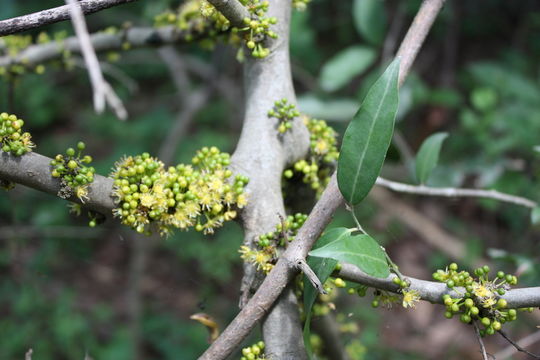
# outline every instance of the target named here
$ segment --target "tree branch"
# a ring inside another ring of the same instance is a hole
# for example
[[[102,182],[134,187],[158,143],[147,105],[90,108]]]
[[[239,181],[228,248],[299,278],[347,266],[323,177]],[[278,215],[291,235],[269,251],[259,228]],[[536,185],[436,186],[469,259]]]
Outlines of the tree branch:
[[[431,28],[432,25],[445,2],[445,0],[424,0],[407,33],[401,44],[396,56],[401,58],[400,65],[400,69],[398,81],[399,86],[401,86],[407,76],[414,61]]]
[[[247,26],[244,22],[244,18],[251,18],[249,11],[237,0],[207,0],[222,14],[230,21],[233,26],[241,28]]]
[[[0,151],[0,179],[5,180],[24,185],[43,192],[51,194],[56,196],[60,188],[60,184],[59,180],[51,176],[51,169],[50,162],[52,159],[33,152],[31,152],[19,157]],[[112,210],[116,207],[111,196],[113,185],[113,180],[96,174],[93,182],[88,186],[89,193],[88,195],[89,199],[85,201],[84,206],[108,217],[112,216]],[[82,202],[76,197],[71,197],[69,201],[80,203]]]
[[[341,269],[336,274],[345,280],[354,282],[371,287],[397,293],[400,287],[391,281],[396,275],[392,274],[386,278],[378,278],[368,275],[354,265],[343,263]],[[421,299],[433,303],[443,304],[442,295],[449,294],[455,298],[463,296],[448,288],[445,283],[424,280],[406,277],[410,284],[410,288],[417,291]],[[518,288],[509,290],[502,296],[508,303],[507,308],[515,308],[536,307],[540,306],[540,287],[529,287],[525,288]]]
[[[62,21],[68,20],[70,17],[68,5],[58,7],[37,12],[30,14],[4,20],[0,21],[0,36],[8,35]],[[119,5],[136,1],[134,0],[82,0],[78,2],[84,14],[90,14],[105,9]]]
[[[91,44],[97,52],[117,50],[121,50],[124,43],[128,43],[133,48],[153,46],[160,46],[165,44],[182,43],[189,43],[186,39],[186,35],[192,35],[194,40],[204,37],[205,33],[197,33],[193,34],[188,31],[180,30],[173,26],[167,26],[158,28],[148,27],[132,27],[120,30],[116,33],[111,33],[99,32],[90,35]],[[5,67],[16,64],[21,64],[30,66],[35,65],[62,57],[65,50],[75,53],[81,53],[81,46],[76,36],[72,36],[60,42],[51,42],[43,44],[32,45],[13,57],[7,55],[0,57],[0,67]]]
[[[531,208],[537,207],[538,203],[528,199],[503,193],[493,190],[468,189],[452,188],[441,188],[429,187],[422,185],[417,186],[391,181],[378,176],[376,184],[387,188],[397,192],[408,193],[419,195],[450,197],[464,197],[487,198]]]

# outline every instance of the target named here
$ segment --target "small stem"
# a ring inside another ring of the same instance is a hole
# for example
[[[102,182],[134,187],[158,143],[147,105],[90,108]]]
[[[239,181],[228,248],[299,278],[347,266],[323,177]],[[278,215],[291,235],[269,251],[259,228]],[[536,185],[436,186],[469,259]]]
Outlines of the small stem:
[[[484,344],[481,336],[479,328],[476,322],[477,321],[473,321],[473,325],[475,329],[475,333],[481,348],[482,354],[484,360],[488,360],[488,358]]]
[[[536,354],[530,352],[523,348],[518,344],[506,335],[506,333],[501,330],[498,330],[499,334],[502,336],[519,351],[524,353],[536,359],[540,359],[540,355],[536,355]]]

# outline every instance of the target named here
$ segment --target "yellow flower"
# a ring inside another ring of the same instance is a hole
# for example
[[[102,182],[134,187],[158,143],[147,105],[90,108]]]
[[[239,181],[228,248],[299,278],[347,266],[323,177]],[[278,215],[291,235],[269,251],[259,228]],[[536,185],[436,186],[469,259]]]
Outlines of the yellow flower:
[[[237,198],[237,205],[239,208],[243,208],[246,204],[247,206],[247,199],[245,195],[243,194],[239,194]]]
[[[155,200],[154,196],[150,193],[142,193],[140,196],[140,202],[142,206],[150,208],[155,204]]]
[[[403,290],[403,297],[402,304],[404,308],[411,307],[415,307],[415,303],[420,300],[420,296],[418,292],[418,291],[412,289],[410,290]]]
[[[83,203],[86,201],[84,200],[89,200],[87,187],[85,186],[80,186],[76,188],[76,195],[81,201]]]
[[[478,283],[474,283],[472,286],[473,288],[473,292],[477,297],[482,298],[489,297],[493,297],[493,293],[487,288],[483,285]]]

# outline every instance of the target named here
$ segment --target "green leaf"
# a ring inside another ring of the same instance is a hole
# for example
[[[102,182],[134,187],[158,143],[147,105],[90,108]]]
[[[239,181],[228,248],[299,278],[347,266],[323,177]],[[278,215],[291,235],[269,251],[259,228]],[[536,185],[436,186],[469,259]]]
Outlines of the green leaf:
[[[308,279],[304,276],[303,282],[304,284],[304,310],[306,317],[303,333],[305,347],[309,357],[312,358],[312,352],[310,340],[310,324],[312,312],[311,310],[316,298],[318,294],[317,290],[312,286]],[[310,257],[307,262],[322,283],[324,283],[332,273],[337,263],[337,260],[329,258]]]
[[[375,277],[386,278],[389,274],[389,267],[384,252],[376,241],[368,235],[363,234],[353,235],[347,233],[335,240],[319,248],[308,252],[310,256],[331,258],[339,261],[352,264],[358,267],[367,274]]]
[[[303,303],[304,301],[304,313],[306,314],[306,318],[303,332],[305,348],[310,358],[312,357],[312,351],[310,341],[310,322],[312,313],[311,310],[318,293],[304,274],[303,278],[304,290]],[[308,257],[307,263],[315,273],[323,285],[330,275],[331,275],[337,264],[337,260],[329,258],[313,257]],[[318,239],[313,248],[315,249],[324,246],[333,241],[338,240],[350,234],[352,230],[345,228],[333,228],[328,230]]]
[[[375,45],[381,44],[384,39],[387,21],[382,0],[355,0],[353,4],[353,17],[356,29],[361,36],[369,42]]]
[[[320,84],[323,90],[328,91],[334,91],[339,89],[345,85],[354,77],[362,73],[371,65],[372,65],[376,57],[376,52],[371,48],[363,46],[352,46],[340,52],[323,65],[320,78]]]
[[[416,159],[416,177],[419,183],[424,184],[428,179],[431,173],[437,164],[442,144],[448,135],[446,132],[439,132],[431,135],[423,142],[418,152]]]
[[[532,210],[531,213],[531,223],[535,225],[540,224],[540,206],[538,206]]]
[[[394,122],[398,106],[398,90],[397,83],[399,68],[399,60],[395,59],[388,67],[378,80],[371,87],[358,111],[352,120],[345,132],[338,162],[337,177],[339,189],[346,201],[353,205],[357,204],[365,198],[373,186],[379,174],[389,146],[393,132]]]

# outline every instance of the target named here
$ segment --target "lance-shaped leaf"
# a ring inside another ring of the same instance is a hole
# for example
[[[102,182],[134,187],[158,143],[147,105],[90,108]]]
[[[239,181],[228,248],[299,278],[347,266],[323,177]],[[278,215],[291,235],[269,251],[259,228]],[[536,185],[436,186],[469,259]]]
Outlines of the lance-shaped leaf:
[[[352,120],[345,132],[338,162],[337,177],[339,189],[347,202],[353,205],[357,204],[365,198],[373,186],[379,174],[392,138],[395,118],[398,106],[398,91],[397,82],[399,70],[399,60],[395,59],[388,67],[381,77],[371,87],[358,111]]]
[[[317,249],[310,251],[309,256],[331,258],[339,261],[352,264],[358,267],[367,274],[376,277],[385,278],[390,274],[386,256],[384,252],[376,241],[368,235],[363,234],[353,235],[349,233],[330,243]]]
[[[416,177],[419,183],[424,184],[428,179],[431,173],[437,164],[442,144],[448,135],[446,132],[431,134],[422,144],[418,152],[416,159]]]
[[[309,357],[312,358],[312,352],[310,340],[310,324],[312,312],[311,313],[312,307],[318,294],[318,292],[312,285],[304,274],[303,280],[304,288],[304,295],[303,300],[306,317],[303,334],[305,347]],[[330,275],[331,275],[337,264],[337,260],[329,258],[313,257],[308,257],[307,263],[315,273],[323,285]],[[319,239],[314,246],[315,249],[337,240],[350,234],[352,230],[345,228],[333,228],[325,232]]]

